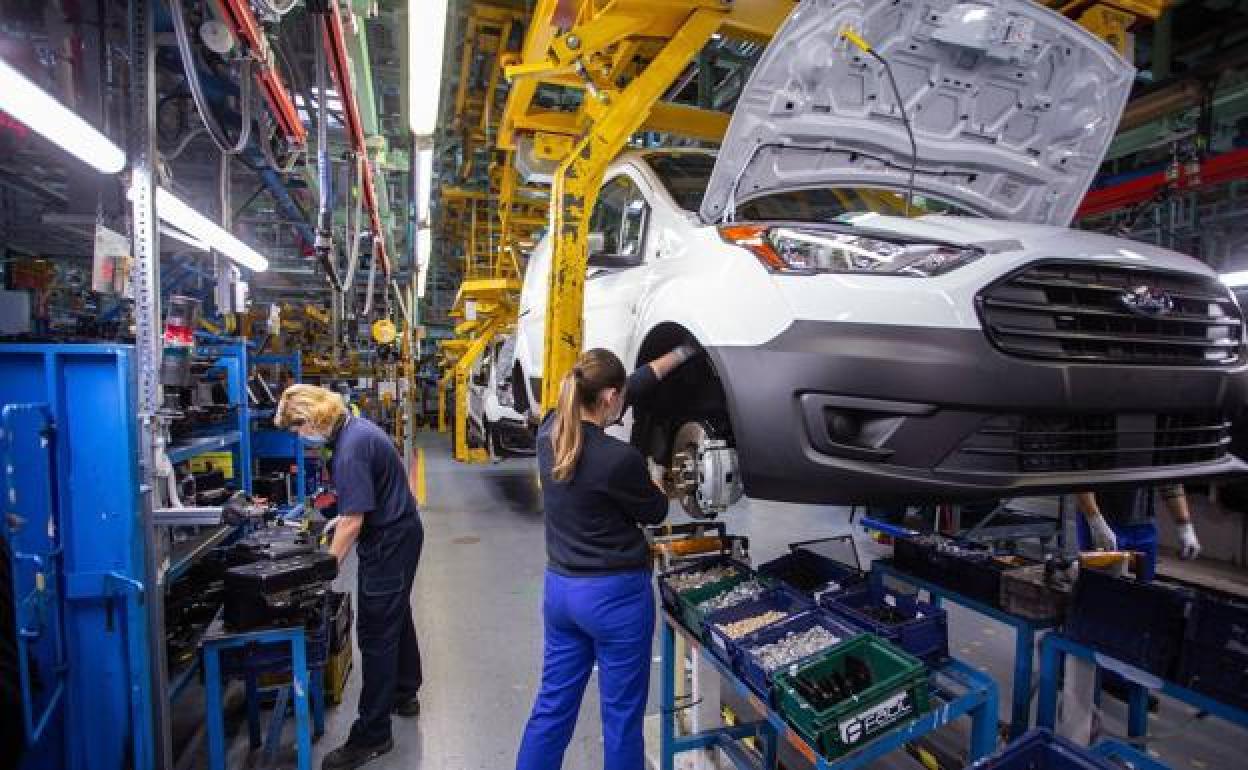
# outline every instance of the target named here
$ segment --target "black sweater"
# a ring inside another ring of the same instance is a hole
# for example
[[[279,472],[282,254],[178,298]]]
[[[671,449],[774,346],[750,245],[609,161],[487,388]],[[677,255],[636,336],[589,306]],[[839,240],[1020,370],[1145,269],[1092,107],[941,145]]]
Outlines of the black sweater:
[[[636,448],[606,434],[603,429],[591,423],[583,423],[582,452],[573,476],[566,482],[555,481],[551,475],[554,462],[551,432],[554,421],[552,412],[542,424],[538,438],[538,460],[541,477],[546,521],[545,531],[549,566],[554,571],[567,576],[592,576],[649,568],[648,546],[639,525],[661,523],[667,515],[668,499],[651,481],[645,458]],[[647,365],[630,377],[626,399],[630,404],[655,384],[652,372]]]

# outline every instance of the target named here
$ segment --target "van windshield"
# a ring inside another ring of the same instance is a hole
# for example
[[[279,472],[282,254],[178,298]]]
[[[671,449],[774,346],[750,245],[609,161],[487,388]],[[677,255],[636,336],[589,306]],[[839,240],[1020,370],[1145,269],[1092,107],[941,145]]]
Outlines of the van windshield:
[[[844,186],[843,187],[802,189],[775,193],[750,200],[737,206],[736,219],[743,220],[832,221],[865,213],[899,216],[906,215],[905,194],[879,188]],[[698,153],[666,154],[656,153],[647,156],[647,160],[678,206],[692,212],[698,212],[715,163],[714,156]],[[914,217],[935,214],[974,217],[979,215],[956,204],[929,196],[916,194],[909,212]]]

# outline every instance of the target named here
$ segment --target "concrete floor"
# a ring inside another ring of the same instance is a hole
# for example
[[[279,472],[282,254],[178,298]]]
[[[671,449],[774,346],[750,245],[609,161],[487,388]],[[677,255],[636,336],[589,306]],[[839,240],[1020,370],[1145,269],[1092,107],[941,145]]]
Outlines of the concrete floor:
[[[394,720],[396,751],[368,766],[380,770],[419,768],[423,770],[505,770],[510,767],[539,679],[542,641],[540,616],[541,584],[545,560],[540,499],[532,461],[511,461],[489,466],[463,466],[450,461],[446,439],[423,434],[429,499],[422,511],[427,535],[413,595],[414,611],[426,674],[420,720]],[[1154,722],[1153,733],[1164,737],[1152,749],[1177,769],[1244,768],[1248,734],[1210,720],[1190,721],[1192,710],[1164,699],[1161,714]],[[731,531],[750,537],[752,555],[756,564],[782,554],[789,542],[851,532],[846,509],[752,503],[747,501],[725,517]],[[993,674],[1002,688],[1002,718],[1007,717],[1013,643],[1011,630],[950,606],[951,652]],[[591,680],[573,742],[563,763],[566,770],[593,770],[602,766],[596,683]],[[352,673],[344,703],[327,714],[327,733],[314,747],[315,763],[344,740],[354,716],[359,686],[358,670]],[[1102,724],[1110,733],[1124,733],[1122,708],[1108,700]],[[245,736],[236,733],[230,767],[258,767],[246,754]],[[354,565],[349,563],[339,579],[339,590],[354,590]],[[648,733],[656,734],[657,656]],[[880,767],[918,768],[906,757],[881,762]],[[858,536],[863,555],[868,558],[880,547]],[[293,766],[292,758],[283,751],[281,766]],[[652,754],[658,740],[650,740]]]

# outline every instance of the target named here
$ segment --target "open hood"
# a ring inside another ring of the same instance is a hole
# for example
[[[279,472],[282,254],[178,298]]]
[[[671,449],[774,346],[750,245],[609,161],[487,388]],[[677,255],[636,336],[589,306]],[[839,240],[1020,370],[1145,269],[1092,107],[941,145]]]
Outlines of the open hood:
[[[914,157],[885,67],[841,36],[844,29],[858,33],[892,67],[918,147],[914,189],[994,218],[1068,226],[1102,161],[1127,101],[1135,70],[1110,47],[1072,21],[1029,0],[804,0],[785,22],[763,54],[737,105],[699,212],[707,224],[732,216],[735,206],[761,195],[801,188],[859,186],[906,190]]]

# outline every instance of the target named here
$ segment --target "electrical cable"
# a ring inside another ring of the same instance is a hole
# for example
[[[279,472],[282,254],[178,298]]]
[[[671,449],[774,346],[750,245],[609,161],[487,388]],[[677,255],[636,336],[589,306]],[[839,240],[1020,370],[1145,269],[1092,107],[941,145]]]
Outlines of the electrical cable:
[[[900,115],[907,133],[911,149],[911,159],[907,189],[905,209],[905,216],[909,218],[913,201],[918,162],[918,149],[911,121],[890,64],[872,48],[868,48],[867,53],[877,60],[883,67],[886,73],[899,109]]]
[[[185,10],[182,0],[169,0],[169,9],[172,19],[179,51],[183,64],[185,79],[201,118],[211,137],[221,152],[232,155],[240,153],[246,146],[250,138],[251,106],[251,59],[245,59],[240,69],[240,100],[242,120],[238,139],[232,144],[208,102],[202,86],[186,19]]]
[[[332,289],[339,292],[343,292],[343,285],[332,256],[333,248],[332,234],[333,218],[332,162],[329,154],[327,93],[328,87],[328,53],[325,49],[323,35],[316,35],[314,51],[317,83],[317,113],[316,120],[317,136],[318,206],[314,249],[326,273]],[[328,24],[327,17],[321,24]]]
[[[377,265],[379,259],[374,240],[374,244],[367,284],[365,304],[361,317],[367,319],[371,314],[373,307],[375,281]]]
[[[354,215],[349,217],[347,225],[348,231],[348,263],[346,267],[346,272],[342,279],[344,293],[351,290],[359,259],[359,242],[362,236],[360,225],[363,215],[363,195],[356,193],[355,198]],[[363,181],[363,170],[361,160],[357,157],[355,161],[355,174],[362,189]],[[352,187],[348,183],[348,195]],[[348,214],[351,215],[352,209],[348,208]]]
[[[163,155],[166,162],[172,161],[178,158],[197,137],[207,132],[206,126],[201,126],[192,130],[183,136],[175,148],[170,152]]]

